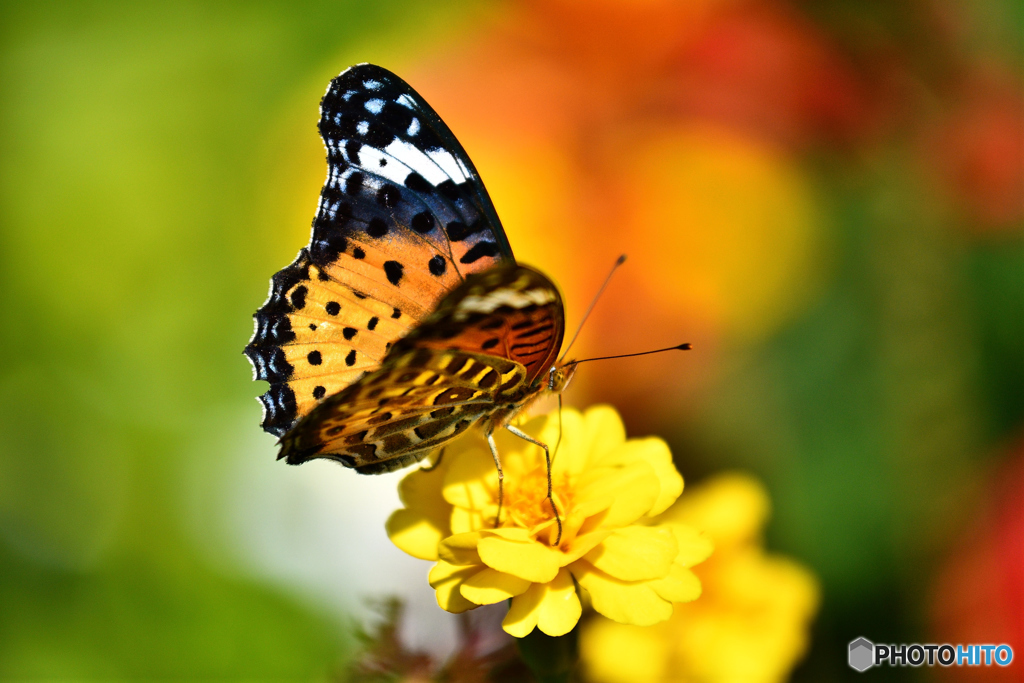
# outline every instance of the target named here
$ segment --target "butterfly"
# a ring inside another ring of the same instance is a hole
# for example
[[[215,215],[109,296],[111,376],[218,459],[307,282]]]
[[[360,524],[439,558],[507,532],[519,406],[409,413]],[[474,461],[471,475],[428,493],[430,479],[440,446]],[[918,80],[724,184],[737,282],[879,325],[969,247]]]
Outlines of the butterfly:
[[[326,457],[366,475],[394,470],[426,457],[471,428],[482,427],[499,472],[499,516],[501,467],[492,432],[502,428],[549,450],[510,423],[517,414],[545,392],[560,392],[570,381],[576,364],[556,361],[564,333],[564,308],[557,287],[539,271],[517,264],[494,207],[473,164],[451,131],[421,96],[396,75],[378,66],[360,63],[332,80],[321,102],[319,129],[327,149],[328,173],[313,224],[310,244],[301,250],[294,262],[273,276],[268,299],[255,314],[255,331],[244,352],[254,366],[254,377],[271,383],[260,399],[264,407],[263,430],[280,437],[280,457],[293,464]]]

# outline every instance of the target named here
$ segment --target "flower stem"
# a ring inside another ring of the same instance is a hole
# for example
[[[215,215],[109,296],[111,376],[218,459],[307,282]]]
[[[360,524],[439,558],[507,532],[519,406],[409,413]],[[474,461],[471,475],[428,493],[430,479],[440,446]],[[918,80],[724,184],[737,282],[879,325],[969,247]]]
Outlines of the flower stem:
[[[535,629],[527,636],[516,641],[522,659],[534,675],[538,683],[568,683],[574,670],[578,657],[578,636],[576,628],[564,636],[553,637],[543,634],[539,629]]]

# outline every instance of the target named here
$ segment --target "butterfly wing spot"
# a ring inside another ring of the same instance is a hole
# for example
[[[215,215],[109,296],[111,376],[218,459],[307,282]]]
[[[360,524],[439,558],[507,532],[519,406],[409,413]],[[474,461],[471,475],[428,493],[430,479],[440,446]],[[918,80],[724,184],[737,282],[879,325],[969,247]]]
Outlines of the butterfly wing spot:
[[[447,262],[441,255],[435,255],[428,261],[428,268],[431,274],[438,277],[442,276],[446,272]]]
[[[350,340],[355,336],[358,330],[354,328],[350,327],[344,327],[342,332],[345,339]]]
[[[475,393],[472,389],[461,387],[456,387],[442,391],[433,399],[433,405],[441,405],[449,403],[455,403],[465,401],[471,398]]]
[[[404,267],[403,264],[397,261],[392,260],[384,262],[384,270],[388,280],[393,285],[398,286],[402,279]]]
[[[367,329],[371,331],[375,329],[380,319],[376,316],[369,319],[367,323]]]
[[[383,184],[377,192],[376,199],[378,204],[384,208],[391,209],[397,206],[401,200],[401,193],[397,187],[387,184]],[[382,157],[380,161],[386,161]]]
[[[307,287],[304,285],[299,285],[290,293],[290,300],[294,309],[299,310],[305,307],[305,297],[308,291]]]
[[[350,457],[353,457],[353,463],[357,463],[360,461],[371,461],[376,458],[377,443],[362,443],[360,444],[353,444],[348,447]]]
[[[365,258],[365,251],[357,246],[353,251],[353,257],[356,259],[361,259]]]
[[[356,359],[356,352],[354,348],[345,356],[345,362],[348,367],[354,366]]]
[[[350,139],[344,143],[344,152],[348,162],[357,165],[360,163],[360,152],[363,144],[359,141],[354,139]]]
[[[400,309],[398,308],[394,308],[391,317],[394,319],[398,319],[401,317],[402,313]]]
[[[353,196],[359,195],[361,189],[362,189],[364,176],[363,173],[357,171],[349,174],[345,181],[344,190],[346,194]]]
[[[325,306],[325,311],[328,315],[333,316],[337,316],[340,312],[341,308],[339,303],[335,301],[329,301]]]
[[[322,356],[319,350],[315,350],[307,353],[307,360],[310,365],[315,366],[321,365],[322,361]]]
[[[319,385],[314,388],[312,394],[314,399],[318,400],[323,398],[326,393],[326,389],[323,385]]]
[[[445,424],[439,420],[435,420],[416,427],[413,430],[414,434],[421,440],[427,440],[436,436],[445,429]],[[429,414],[433,417],[434,413]],[[443,411],[434,411],[438,413]],[[454,411],[453,408],[448,410]]]
[[[344,442],[349,445],[362,443],[368,435],[369,430],[362,430],[362,431],[349,435],[344,438]]]

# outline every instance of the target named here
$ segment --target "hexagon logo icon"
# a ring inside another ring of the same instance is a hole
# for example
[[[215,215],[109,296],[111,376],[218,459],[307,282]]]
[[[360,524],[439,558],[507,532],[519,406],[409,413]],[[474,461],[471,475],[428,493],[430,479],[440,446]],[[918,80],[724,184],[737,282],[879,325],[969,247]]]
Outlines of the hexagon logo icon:
[[[860,637],[849,643],[848,663],[850,667],[859,672],[863,672],[873,666],[874,652],[874,644],[863,637]]]

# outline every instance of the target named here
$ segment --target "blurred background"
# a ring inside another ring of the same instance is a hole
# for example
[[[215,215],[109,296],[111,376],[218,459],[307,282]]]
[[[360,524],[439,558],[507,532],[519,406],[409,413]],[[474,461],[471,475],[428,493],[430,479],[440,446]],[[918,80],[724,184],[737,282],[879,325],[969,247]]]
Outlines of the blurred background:
[[[562,287],[571,329],[618,253],[630,255],[584,330],[574,356],[605,355],[691,341],[695,351],[584,366],[565,398],[577,406],[610,401],[622,411],[631,435],[663,435],[689,484],[726,469],[749,470],[766,484],[774,505],[766,544],[813,569],[824,592],[809,654],[792,674],[798,681],[852,680],[845,646],[859,635],[877,642],[1009,642],[1024,655],[1024,5],[1013,0],[578,2],[2,3],[0,11],[0,326],[0,678],[278,678],[320,680],[338,673],[353,650],[352,626],[370,595],[401,594],[410,602],[409,640],[442,652],[454,632],[425,585],[427,563],[407,557],[387,542],[382,522],[397,505],[397,475],[366,479],[322,461],[293,469],[274,461],[274,438],[259,431],[258,385],[241,353],[270,278],[304,246],[326,168],[317,128],[318,102],[330,78],[354,62],[378,62],[409,81],[447,121],[481,171],[519,260],[540,267]],[[951,678],[961,671],[876,670],[877,679]]]

